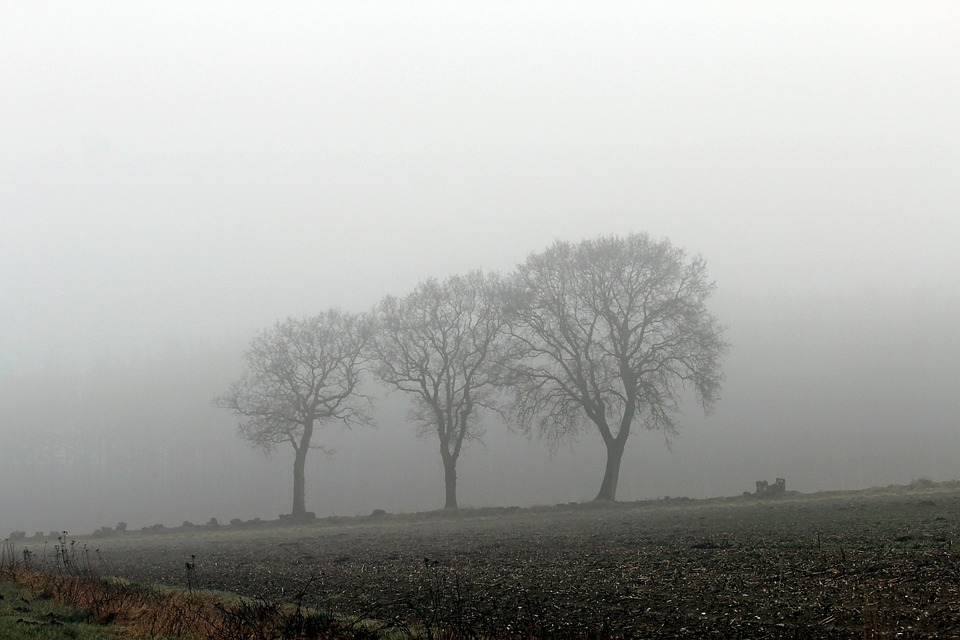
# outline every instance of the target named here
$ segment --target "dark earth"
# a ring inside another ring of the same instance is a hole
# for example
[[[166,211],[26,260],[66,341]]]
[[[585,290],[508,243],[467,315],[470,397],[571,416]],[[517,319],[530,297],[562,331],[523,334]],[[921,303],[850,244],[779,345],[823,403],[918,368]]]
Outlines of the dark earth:
[[[489,509],[409,515],[375,514],[367,517],[323,519],[300,525],[268,523],[180,528],[163,533],[128,532],[81,540],[105,572],[140,582],[220,590],[278,601],[296,601],[383,623],[434,625],[490,637],[891,638],[960,638],[960,489],[952,484],[918,488],[894,487],[863,492],[708,500],[668,499],[638,503],[567,505],[526,509]]]

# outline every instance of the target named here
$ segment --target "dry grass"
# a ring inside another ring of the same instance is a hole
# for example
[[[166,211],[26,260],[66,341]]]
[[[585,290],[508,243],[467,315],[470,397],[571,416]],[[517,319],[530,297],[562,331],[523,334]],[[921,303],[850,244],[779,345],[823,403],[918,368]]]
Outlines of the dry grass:
[[[164,591],[95,576],[56,573],[15,564],[3,566],[0,579],[25,585],[35,597],[51,599],[88,614],[91,622],[111,626],[121,638],[165,637],[212,640],[291,640],[354,639],[375,637],[374,633],[365,627],[342,624],[332,616],[307,609],[299,604],[275,604],[263,600],[239,599],[226,603],[221,597],[197,591],[183,592]]]

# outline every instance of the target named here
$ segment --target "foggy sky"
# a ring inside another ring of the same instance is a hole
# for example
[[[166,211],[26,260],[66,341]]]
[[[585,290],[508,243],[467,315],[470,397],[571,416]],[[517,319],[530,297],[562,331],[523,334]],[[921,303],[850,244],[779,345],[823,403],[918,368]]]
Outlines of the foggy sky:
[[[267,461],[237,440],[234,420],[208,404],[236,375],[241,351],[255,332],[279,319],[331,308],[368,310],[385,294],[403,295],[421,279],[478,269],[505,270],[554,241],[645,231],[704,256],[718,290],[712,305],[732,343],[723,398],[709,418],[690,410],[671,454],[657,434],[639,434],[628,443],[619,498],[728,494],[750,489],[753,480],[786,474],[789,487],[809,490],[957,476],[960,354],[960,180],[960,6],[951,2],[338,3],[8,2],[0,2],[0,348],[2,459],[5,489],[0,496],[0,536],[14,527],[53,529],[65,518],[89,529],[127,519],[133,525],[274,515],[288,509],[290,462],[283,451]],[[381,406],[379,429],[327,435],[339,453],[308,461],[307,507],[322,514],[435,508],[443,487],[434,443],[415,440],[400,397]],[[469,507],[592,499],[603,458],[595,436],[555,456],[491,421],[486,447],[473,446],[461,460],[461,503]],[[72,396],[87,415],[56,416],[58,375]],[[139,496],[123,477],[139,468],[155,492]],[[136,448],[112,468],[117,443]],[[58,459],[54,444],[70,440],[69,454]]]

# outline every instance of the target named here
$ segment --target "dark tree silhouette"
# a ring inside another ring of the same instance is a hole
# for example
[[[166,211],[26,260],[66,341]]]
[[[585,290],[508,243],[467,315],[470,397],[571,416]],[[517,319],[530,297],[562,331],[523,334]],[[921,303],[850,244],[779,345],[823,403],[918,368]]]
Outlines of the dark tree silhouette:
[[[370,318],[332,309],[319,315],[302,319],[288,319],[258,334],[245,354],[245,369],[241,378],[232,384],[227,392],[216,399],[218,406],[231,410],[240,417],[239,434],[252,445],[270,454],[278,444],[289,443],[295,451],[292,516],[305,517],[305,461],[310,448],[324,448],[311,444],[315,427],[334,420],[348,426],[369,422],[370,399],[358,391],[358,387],[366,361],[364,354],[371,335]]]
[[[378,307],[376,337],[373,343],[377,361],[376,374],[388,386],[415,396],[416,404],[410,415],[421,427],[419,435],[437,434],[444,468],[446,493],[445,508],[457,508],[457,462],[465,442],[479,439],[482,433],[477,422],[477,408],[493,408],[492,400],[502,351],[504,322],[501,309],[502,283],[499,277],[475,271],[465,276],[454,276],[441,283],[434,279],[423,282],[403,298],[387,296]]]
[[[635,421],[669,435],[677,430],[673,419],[684,388],[692,387],[706,412],[718,397],[722,376],[719,357],[727,350],[719,323],[704,306],[715,286],[707,280],[705,261],[698,257],[689,260],[682,249],[673,247],[667,240],[653,241],[644,233],[624,237],[609,237],[572,244],[559,241],[542,253],[532,255],[516,270],[508,313],[512,339],[522,355],[511,366],[510,384],[515,394],[513,413],[520,427],[528,431],[535,428],[555,444],[576,437],[586,425],[592,425],[601,435],[607,450],[606,467],[597,500],[615,500],[624,447]]]

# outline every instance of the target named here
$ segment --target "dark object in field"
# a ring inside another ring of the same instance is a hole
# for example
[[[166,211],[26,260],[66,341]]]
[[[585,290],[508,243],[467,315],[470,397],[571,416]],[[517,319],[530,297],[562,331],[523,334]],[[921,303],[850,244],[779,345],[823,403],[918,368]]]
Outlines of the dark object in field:
[[[781,495],[785,494],[785,479],[778,477],[772,485],[765,481],[756,481],[756,492],[754,495],[758,497],[767,497]]]

